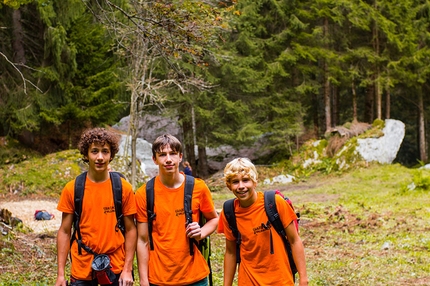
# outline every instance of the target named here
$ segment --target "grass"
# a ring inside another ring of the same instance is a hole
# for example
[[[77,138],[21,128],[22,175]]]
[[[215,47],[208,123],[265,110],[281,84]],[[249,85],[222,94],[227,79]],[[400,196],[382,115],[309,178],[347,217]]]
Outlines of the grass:
[[[302,215],[300,233],[305,246],[308,274],[311,285],[430,285],[430,221],[429,170],[407,169],[400,165],[373,165],[338,175],[330,175],[317,174],[298,183],[268,186],[260,184],[259,190],[278,188],[292,200],[296,208]],[[0,285],[53,285],[56,277],[55,233],[48,233],[42,236],[18,230],[6,236],[0,236]],[[78,156],[75,151],[68,151],[30,160],[19,163],[4,165],[0,170],[0,196],[9,199],[32,197],[46,197],[57,198],[64,183],[79,173]],[[222,285],[222,271],[224,244],[224,237],[214,233],[211,237],[212,247],[212,267],[214,274],[214,285]],[[223,202],[234,196],[223,186],[221,175],[217,174],[206,180],[211,189],[216,208],[221,209]],[[280,170],[268,168],[259,168],[261,183],[264,179],[280,174]],[[15,195],[11,195],[11,189],[22,188]]]

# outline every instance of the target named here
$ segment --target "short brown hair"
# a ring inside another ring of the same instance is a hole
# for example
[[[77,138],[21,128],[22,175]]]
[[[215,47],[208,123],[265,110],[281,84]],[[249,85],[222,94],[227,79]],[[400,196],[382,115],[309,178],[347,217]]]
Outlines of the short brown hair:
[[[182,154],[182,145],[180,141],[174,136],[170,134],[164,134],[156,138],[152,145],[152,150],[153,158],[156,158],[156,153],[161,152],[166,146],[170,146],[170,148],[174,151],[179,153]]]
[[[80,140],[78,144],[78,148],[80,152],[84,157],[83,160],[88,163],[88,159],[85,158],[88,156],[88,152],[89,148],[92,143],[98,143],[103,145],[107,143],[110,145],[111,157],[111,161],[115,156],[115,155],[119,150],[119,135],[105,129],[106,128],[102,128],[96,127],[98,128],[88,129],[82,133]]]

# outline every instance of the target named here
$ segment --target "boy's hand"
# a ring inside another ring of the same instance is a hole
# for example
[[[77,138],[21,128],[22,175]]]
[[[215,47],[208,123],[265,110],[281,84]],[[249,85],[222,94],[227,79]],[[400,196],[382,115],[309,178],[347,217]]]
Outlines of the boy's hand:
[[[191,222],[193,223],[189,223],[186,228],[186,234],[188,238],[193,238],[197,240],[200,240],[201,238],[201,229],[200,225],[196,222]]]

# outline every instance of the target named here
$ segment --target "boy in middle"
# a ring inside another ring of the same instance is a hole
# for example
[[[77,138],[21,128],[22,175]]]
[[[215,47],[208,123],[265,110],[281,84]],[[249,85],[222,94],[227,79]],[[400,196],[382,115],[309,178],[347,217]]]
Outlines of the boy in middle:
[[[204,286],[208,285],[207,277],[210,271],[205,259],[194,243],[194,254],[190,256],[190,249],[189,238],[193,238],[198,241],[205,238],[216,230],[218,222],[218,216],[209,189],[203,180],[195,178],[192,200],[193,223],[187,224],[184,212],[184,196],[185,174],[179,171],[179,166],[182,160],[182,145],[177,138],[169,134],[157,137],[152,146],[153,160],[159,169],[159,174],[155,177],[154,186],[154,208],[155,218],[153,222],[152,238],[155,250],[149,250],[149,241],[146,190],[146,184],[139,188],[136,192],[137,215],[136,216],[138,233],[137,254],[140,285],[160,286],[165,285],[183,285]],[[208,222],[201,228],[198,223],[201,212]]]

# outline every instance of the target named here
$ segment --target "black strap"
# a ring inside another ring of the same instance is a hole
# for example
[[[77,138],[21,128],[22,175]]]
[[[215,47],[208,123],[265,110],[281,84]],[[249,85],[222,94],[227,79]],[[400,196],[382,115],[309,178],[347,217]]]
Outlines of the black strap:
[[[241,260],[240,255],[241,235],[239,231],[238,230],[235,213],[234,204],[235,199],[231,199],[224,202],[223,207],[224,214],[226,218],[230,228],[233,234],[236,239],[236,263],[240,263]]]
[[[83,173],[76,177],[74,191],[74,226],[73,224],[74,230],[71,239],[70,244],[72,245],[73,241],[76,239],[78,244],[78,252],[80,256],[82,253],[82,238],[80,230],[80,221],[82,210],[82,206],[87,172],[83,172]]]
[[[82,241],[82,236],[80,230],[80,222],[82,211],[82,209],[87,172],[83,172],[83,173],[77,176],[75,181],[74,192],[74,222],[73,226],[74,230],[71,239],[70,246],[76,238],[78,246],[78,254],[81,255],[83,249],[89,253],[96,255],[97,254],[93,251],[86,245]],[[110,172],[110,176],[112,185],[113,196],[116,215],[117,221],[115,228],[116,231],[121,230],[123,236],[125,232],[124,219],[122,211],[122,186],[121,177],[125,178],[121,173],[117,172]]]
[[[148,237],[150,246],[150,250],[154,250],[154,246],[152,236],[153,224],[154,218],[155,220],[156,215],[154,212],[154,185],[155,177],[153,178],[147,182],[146,187],[147,210],[148,224]]]
[[[120,230],[121,231],[123,235],[125,235],[125,231],[124,218],[122,210],[122,186],[121,177],[123,177],[122,173],[116,172],[110,172],[110,176],[112,185],[114,202],[117,221],[117,223],[115,229],[116,231]]]
[[[264,202],[265,210],[269,220],[267,224],[268,226],[271,225],[275,228],[276,232],[280,235],[283,241],[288,257],[293,276],[295,282],[295,275],[297,272],[297,268],[294,261],[292,253],[291,246],[287,238],[286,233],[279,215],[277,209],[275,196],[276,194],[274,190],[264,192]],[[273,249],[273,245],[272,238],[270,232],[270,239],[271,253],[274,253]],[[286,200],[285,199],[285,203],[288,204]],[[286,199],[288,198],[283,198]]]
[[[266,213],[268,217],[270,223],[281,236],[285,237],[286,233],[281,220],[279,214],[277,210],[275,198],[275,191],[271,190],[273,191],[268,191],[264,192],[264,202]]]
[[[192,217],[192,197],[194,186],[194,177],[185,174],[184,200],[184,211],[187,225],[188,224],[193,222]],[[193,256],[194,254],[194,249],[193,244],[199,245],[198,244],[196,240],[190,237],[189,241],[190,251],[190,255]]]

